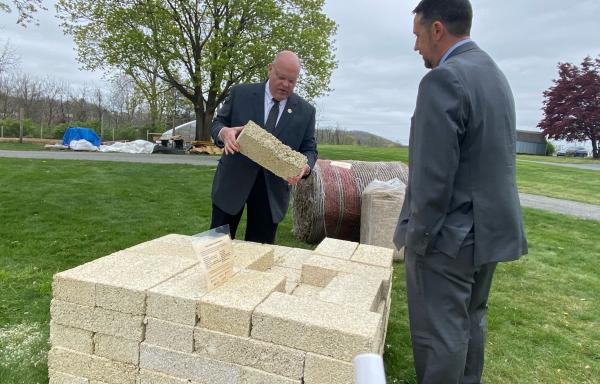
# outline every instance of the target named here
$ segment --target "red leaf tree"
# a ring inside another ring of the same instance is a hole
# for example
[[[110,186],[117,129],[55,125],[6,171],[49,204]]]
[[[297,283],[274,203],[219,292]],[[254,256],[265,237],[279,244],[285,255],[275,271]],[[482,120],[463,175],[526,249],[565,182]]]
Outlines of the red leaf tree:
[[[583,61],[579,67],[570,63],[558,63],[559,78],[554,80],[554,85],[544,92],[544,119],[537,125],[548,138],[570,141],[584,141],[591,140],[594,158],[599,158],[600,128],[600,56],[594,60],[588,56]]]

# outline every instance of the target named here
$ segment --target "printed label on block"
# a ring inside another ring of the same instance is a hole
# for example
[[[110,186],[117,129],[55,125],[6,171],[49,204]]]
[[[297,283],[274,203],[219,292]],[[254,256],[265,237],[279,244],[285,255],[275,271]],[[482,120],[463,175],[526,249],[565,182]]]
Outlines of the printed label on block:
[[[192,247],[206,268],[207,274],[207,289],[210,291],[226,282],[234,275],[233,268],[233,260],[232,243],[229,234],[228,226],[224,226],[194,236],[192,243]],[[223,234],[223,230],[228,231]]]

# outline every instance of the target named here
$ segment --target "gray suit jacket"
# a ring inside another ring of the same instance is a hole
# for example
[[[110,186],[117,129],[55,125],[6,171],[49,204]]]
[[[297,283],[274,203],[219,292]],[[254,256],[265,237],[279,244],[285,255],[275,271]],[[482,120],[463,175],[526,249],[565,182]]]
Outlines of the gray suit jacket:
[[[241,211],[245,204],[258,173],[263,168],[239,152],[232,155],[223,155],[219,161],[212,187],[212,202],[228,214],[234,215]],[[309,166],[313,169],[317,156],[315,133],[315,108],[295,93],[288,98],[283,112],[273,134],[285,144],[307,156]],[[250,120],[264,127],[264,106],[265,82],[254,84],[242,84],[234,86],[213,120],[212,129],[212,138],[218,146],[224,145],[218,138],[218,134],[223,127],[243,126]],[[280,222],[284,217],[288,209],[290,188],[287,181],[265,170],[265,174],[269,203],[274,224]]]
[[[404,246],[421,255],[435,249],[455,258],[462,245],[474,244],[474,261],[476,265],[492,262],[515,260],[528,252],[516,182],[515,166],[516,132],[514,100],[507,80],[493,60],[472,41],[457,48],[443,64],[430,71],[420,82],[415,112],[411,124],[409,156],[409,176],[406,195],[393,241],[399,247]]]

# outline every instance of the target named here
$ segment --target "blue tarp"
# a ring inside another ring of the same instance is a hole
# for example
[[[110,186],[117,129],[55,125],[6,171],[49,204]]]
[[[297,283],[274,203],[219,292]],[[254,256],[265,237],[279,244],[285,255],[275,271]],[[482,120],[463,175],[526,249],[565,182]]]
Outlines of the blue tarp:
[[[65,132],[63,139],[63,145],[69,146],[70,142],[73,140],[79,140],[84,139],[88,141],[94,145],[99,147],[101,144],[101,140],[99,136],[90,128],[75,127],[69,127]]]

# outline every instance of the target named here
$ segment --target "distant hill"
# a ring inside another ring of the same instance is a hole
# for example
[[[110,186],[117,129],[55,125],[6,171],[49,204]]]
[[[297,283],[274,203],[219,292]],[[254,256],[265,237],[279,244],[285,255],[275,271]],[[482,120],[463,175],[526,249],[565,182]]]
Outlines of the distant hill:
[[[349,131],[338,129],[317,129],[316,136],[317,142],[321,144],[343,144],[367,146],[378,147],[401,147],[401,144],[374,134],[362,131]]]

